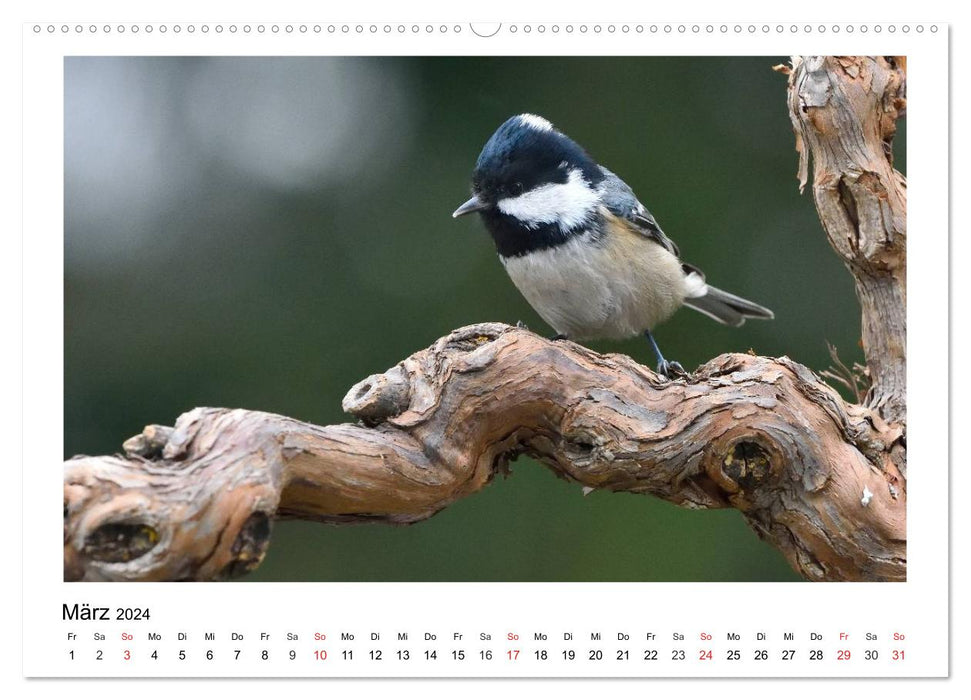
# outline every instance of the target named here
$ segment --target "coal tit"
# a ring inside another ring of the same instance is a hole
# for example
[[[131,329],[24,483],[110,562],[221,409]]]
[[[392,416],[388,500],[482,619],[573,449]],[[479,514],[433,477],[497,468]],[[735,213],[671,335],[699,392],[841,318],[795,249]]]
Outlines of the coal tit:
[[[658,359],[658,372],[669,378],[686,374],[679,363],[665,360],[650,331],[684,305],[727,325],[741,326],[747,318],[773,319],[771,310],[707,284],[702,271],[680,260],[680,251],[621,178],[595,162],[586,151],[545,119],[529,113],[509,118],[488,140],[478,158],[472,178],[472,197],[453,213],[454,218],[478,211],[495,243],[500,260],[517,288],[542,318],[557,332],[555,339],[587,340],[597,338],[620,339],[645,334]]]

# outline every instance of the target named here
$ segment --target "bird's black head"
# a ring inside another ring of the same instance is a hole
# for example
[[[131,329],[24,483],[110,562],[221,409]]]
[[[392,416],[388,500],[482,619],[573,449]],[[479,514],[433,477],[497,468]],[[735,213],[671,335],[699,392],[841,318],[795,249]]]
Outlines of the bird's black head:
[[[553,127],[547,120],[533,114],[523,114],[509,118],[488,140],[477,161],[472,180],[472,198],[454,212],[455,218],[478,210],[496,242],[499,253],[505,257],[519,255],[565,242],[571,234],[584,227],[596,216],[600,195],[598,186],[604,177],[602,170],[583,148]]]

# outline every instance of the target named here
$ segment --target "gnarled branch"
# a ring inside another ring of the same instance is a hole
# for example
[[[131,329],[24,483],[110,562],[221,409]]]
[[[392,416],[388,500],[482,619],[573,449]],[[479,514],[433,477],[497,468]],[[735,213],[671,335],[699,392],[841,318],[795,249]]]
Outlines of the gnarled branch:
[[[238,573],[257,563],[269,536],[267,524],[273,515],[333,522],[372,520],[403,524],[421,520],[485,486],[515,455],[530,454],[562,477],[591,488],[646,493],[692,508],[735,507],[805,575],[814,579],[898,579],[903,576],[905,499],[899,474],[883,455],[899,435],[863,407],[849,406],[807,369],[787,359],[725,354],[700,368],[691,381],[668,382],[624,355],[600,355],[570,342],[551,342],[525,330],[498,324],[479,324],[456,331],[382,375],[371,376],[351,389],[343,404],[365,424],[321,427],[270,414],[241,410],[197,409],[180,417],[174,429],[151,428],[126,443],[127,457],[78,458],[67,463],[65,491],[68,515],[65,544],[75,575],[89,578],[208,579]],[[119,521],[140,536],[132,550],[99,544],[118,534]]]
[[[808,369],[788,359],[725,354],[700,367],[689,380],[667,381],[623,355],[601,355],[569,342],[551,342],[522,329],[499,324],[481,324],[459,329],[387,371],[358,383],[344,398],[344,406],[360,423],[322,427],[271,414],[243,410],[196,409],[180,417],[173,428],[152,426],[125,443],[125,456],[75,458],[65,463],[64,530],[65,577],[74,580],[206,580],[232,577],[256,567],[268,546],[272,518],[293,517],[335,523],[370,520],[404,524],[422,520],[483,487],[517,455],[530,454],[564,478],[590,488],[651,494],[689,508],[736,507],[759,534],[782,551],[795,569],[811,580],[903,580],[906,564],[904,269],[904,180],[891,169],[888,147],[892,122],[904,103],[902,66],[886,58],[808,58],[794,61],[790,76],[790,106],[807,177],[806,149],[815,161],[814,194],[825,230],[856,278],[863,309],[864,347],[872,385],[863,405],[849,404]]]

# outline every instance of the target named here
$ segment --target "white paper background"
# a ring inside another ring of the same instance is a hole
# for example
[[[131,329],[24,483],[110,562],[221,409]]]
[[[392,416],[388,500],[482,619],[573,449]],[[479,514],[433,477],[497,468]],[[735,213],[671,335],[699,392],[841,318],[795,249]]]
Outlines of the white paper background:
[[[927,381],[927,368],[945,364],[947,281],[940,268],[947,251],[947,208],[941,198],[948,151],[946,114],[947,74],[940,67],[947,58],[947,29],[922,35],[774,33],[775,21],[729,22],[730,31],[713,33],[694,35],[686,18],[687,31],[640,35],[585,34],[582,50],[591,54],[710,54],[869,53],[908,54],[909,297],[909,547],[907,584],[504,584],[498,592],[495,584],[381,584],[79,585],[62,584],[59,504],[61,443],[49,417],[61,415],[61,142],[61,59],[64,54],[162,55],[184,53],[225,54],[407,54],[572,53],[577,46],[562,34],[503,35],[489,40],[451,34],[417,42],[411,35],[330,34],[326,45],[314,34],[245,35],[118,35],[39,37],[25,35],[24,208],[24,437],[31,457],[24,474],[24,621],[24,671],[28,674],[57,673],[64,629],[59,617],[62,600],[117,605],[152,605],[157,631],[199,626],[203,618],[213,630],[282,633],[297,624],[302,635],[322,625],[330,634],[353,630],[361,641],[370,632],[404,628],[439,632],[440,641],[451,631],[531,632],[540,628],[552,635],[562,629],[614,631],[652,627],[663,633],[680,626],[691,636],[706,628],[718,633],[713,649],[724,648],[723,632],[735,627],[743,636],[754,630],[751,613],[733,615],[725,601],[758,601],[766,630],[785,626],[803,634],[817,628],[827,634],[826,649],[837,649],[833,634],[845,630],[855,637],[870,628],[883,636],[897,629],[908,634],[906,674],[941,674],[947,669],[947,456],[932,408],[943,399],[941,381]],[[604,598],[686,601],[684,605],[646,606],[641,620],[612,618],[611,606],[575,608],[576,599]],[[405,595],[415,617],[388,622]],[[458,605],[481,599],[476,614],[456,619]],[[748,23],[773,27],[769,33],[745,34]],[[826,673],[838,673],[835,662],[826,662]],[[723,662],[712,667],[719,676],[727,671]],[[453,646],[439,643],[440,659]],[[493,650],[502,654],[509,645],[494,644]],[[743,38],[734,34],[735,23],[743,26]],[[697,663],[689,664],[692,675],[701,672]],[[818,667],[799,672],[819,676]],[[412,643],[413,654],[426,646]],[[688,651],[699,646],[689,638]]]

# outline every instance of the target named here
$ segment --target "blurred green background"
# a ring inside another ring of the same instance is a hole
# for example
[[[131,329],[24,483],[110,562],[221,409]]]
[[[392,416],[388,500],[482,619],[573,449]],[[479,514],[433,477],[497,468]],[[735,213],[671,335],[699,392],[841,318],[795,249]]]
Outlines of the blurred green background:
[[[788,355],[819,371],[830,365],[825,341],[836,344],[845,363],[861,360],[858,308],[851,279],[824,239],[809,192],[800,197],[795,177],[797,161],[785,100],[786,79],[770,69],[786,58],[549,58],[67,58],[65,64],[65,456],[118,452],[122,441],[150,423],[169,424],[194,406],[242,407],[276,412],[321,424],[347,421],[339,401],[354,382],[391,366],[456,327],[479,321],[523,321],[538,333],[552,333],[512,287],[477,217],[453,221],[449,213],[467,197],[471,170],[483,143],[507,116],[526,111],[546,116],[629,183],[684,253],[716,285],[772,307],[777,320],[730,330],[686,309],[656,331],[662,349],[690,369],[722,352],[754,350],[765,355]],[[798,580],[780,554],[757,538],[735,511],[692,512],[649,497],[598,492],[587,496],[525,457],[512,464],[512,474],[416,526],[330,526],[298,522],[277,522],[267,559],[247,580],[302,581],[584,581]],[[597,350],[626,353],[653,366],[653,355],[642,339],[621,343],[590,343]],[[903,170],[903,131],[897,139],[898,165]]]

